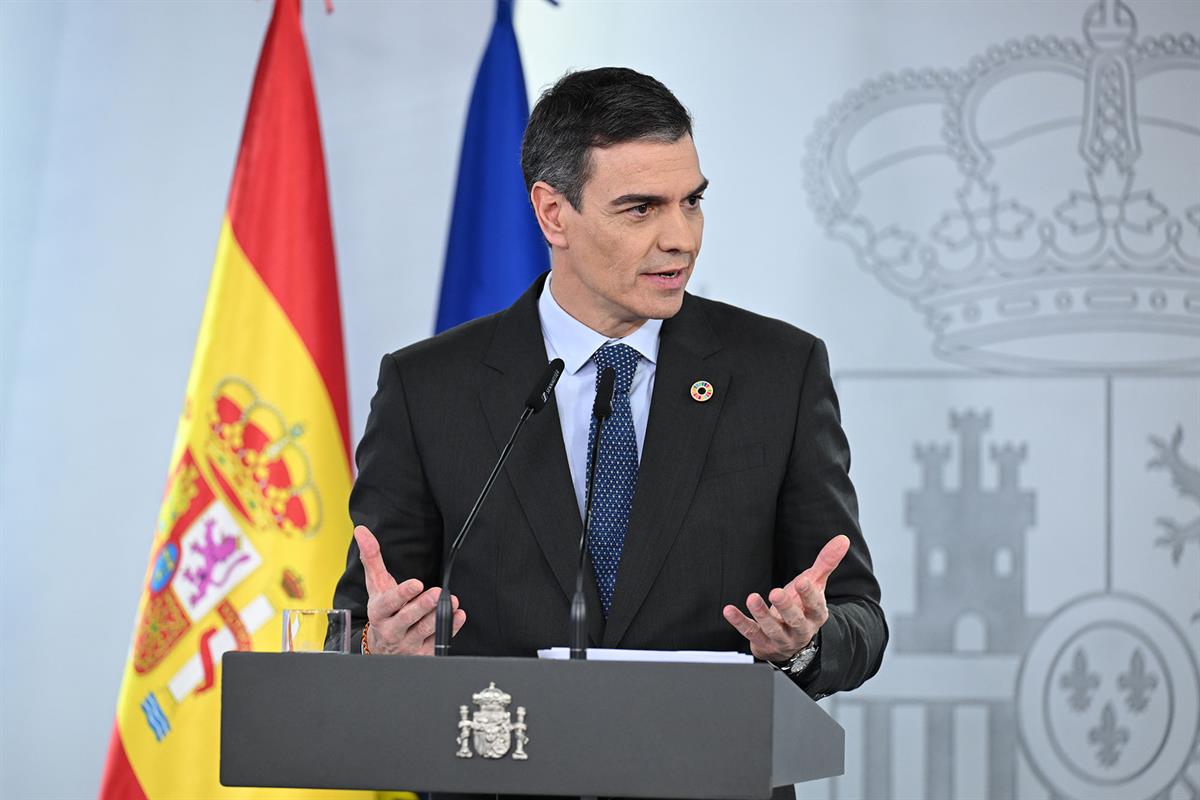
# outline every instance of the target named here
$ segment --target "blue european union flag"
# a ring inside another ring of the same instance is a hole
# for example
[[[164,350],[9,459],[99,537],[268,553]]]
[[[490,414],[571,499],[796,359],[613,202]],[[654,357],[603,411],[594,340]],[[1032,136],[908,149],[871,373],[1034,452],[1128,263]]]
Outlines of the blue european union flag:
[[[530,205],[520,167],[520,145],[529,112],[522,66],[512,21],[512,0],[498,0],[494,25],[477,74],[466,123],[436,325],[439,332],[466,321],[508,307],[548,265],[548,251]]]

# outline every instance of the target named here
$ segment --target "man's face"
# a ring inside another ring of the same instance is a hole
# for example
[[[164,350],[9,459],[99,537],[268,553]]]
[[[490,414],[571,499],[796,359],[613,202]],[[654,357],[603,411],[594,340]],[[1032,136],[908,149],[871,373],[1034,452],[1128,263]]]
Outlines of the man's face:
[[[592,173],[582,192],[581,211],[564,202],[560,217],[565,247],[556,248],[552,290],[556,300],[569,313],[593,329],[614,337],[627,335],[649,319],[667,319],[678,312],[701,246],[703,221],[700,199],[707,183],[699,168],[697,152],[690,136],[669,144],[644,139],[591,150]]]

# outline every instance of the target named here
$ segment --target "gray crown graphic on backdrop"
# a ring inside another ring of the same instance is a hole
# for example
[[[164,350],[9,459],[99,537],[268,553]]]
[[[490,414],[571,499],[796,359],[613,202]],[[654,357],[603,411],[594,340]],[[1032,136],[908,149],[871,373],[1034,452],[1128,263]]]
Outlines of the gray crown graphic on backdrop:
[[[924,314],[938,356],[967,365],[1000,372],[1158,372],[1200,365],[1200,102],[1180,104],[1179,97],[1200,98],[1200,43],[1194,34],[1138,38],[1134,13],[1120,0],[1104,0],[1089,7],[1083,17],[1084,40],[1034,36],[993,47],[961,69],[906,71],[867,82],[833,105],[809,138],[805,164],[806,186],[814,212],[829,236],[849,244],[861,266]],[[1196,153],[1183,161],[1146,157],[1155,152]]]

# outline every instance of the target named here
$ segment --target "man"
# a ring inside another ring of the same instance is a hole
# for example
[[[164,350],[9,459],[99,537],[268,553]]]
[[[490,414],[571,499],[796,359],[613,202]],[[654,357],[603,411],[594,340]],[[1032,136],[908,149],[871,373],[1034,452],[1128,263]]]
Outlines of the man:
[[[618,375],[613,410],[601,437],[589,548],[593,572],[588,599],[592,646],[745,651],[780,666],[814,697],[857,687],[878,668],[888,635],[848,473],[849,459],[823,342],[789,325],[684,293],[702,243],[704,188],[688,113],[662,83],[624,68],[570,73],[544,94],[530,116],[521,158],[534,211],[552,255],[552,269],[510,308],[384,357],[364,437],[357,452],[359,472],[350,503],[356,536],[333,604],[351,610],[363,653],[431,653],[441,562],[546,362],[558,356],[567,364],[552,404],[530,420],[454,565],[455,653],[532,657],[538,648],[566,644],[585,489],[592,406],[599,367],[612,366]]]

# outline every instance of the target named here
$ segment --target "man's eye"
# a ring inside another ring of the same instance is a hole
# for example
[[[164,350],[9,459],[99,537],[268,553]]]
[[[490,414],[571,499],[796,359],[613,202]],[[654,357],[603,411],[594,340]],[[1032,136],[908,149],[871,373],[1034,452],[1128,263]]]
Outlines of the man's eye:
[[[702,195],[695,195],[687,198],[687,203],[689,208],[698,208],[703,197]]]
[[[645,203],[628,209],[635,216],[646,216],[650,210],[650,203]]]

